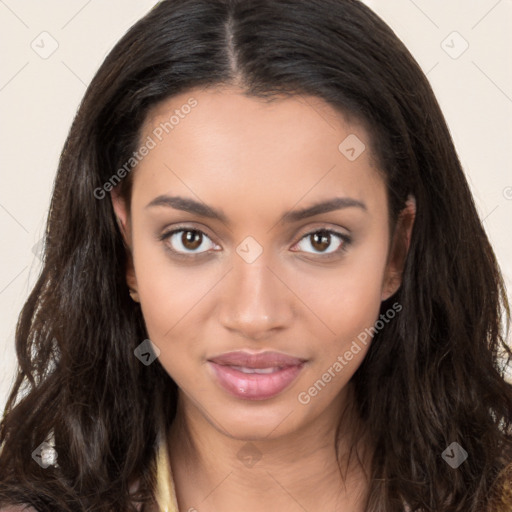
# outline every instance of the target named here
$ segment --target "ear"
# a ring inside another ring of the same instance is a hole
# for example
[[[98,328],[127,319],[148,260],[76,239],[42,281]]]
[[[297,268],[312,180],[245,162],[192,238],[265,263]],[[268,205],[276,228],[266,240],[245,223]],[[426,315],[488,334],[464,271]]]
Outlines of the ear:
[[[409,250],[413,226],[416,214],[416,202],[413,196],[409,195],[405,206],[399,214],[393,236],[385,272],[381,299],[385,300],[392,296],[399,288],[402,282],[402,277],[406,259]]]
[[[110,193],[113,207],[116,217],[119,228],[123,237],[123,241],[129,250],[131,247],[131,237],[130,222],[128,214],[128,209],[124,199],[120,193],[120,187],[114,187]]]
[[[129,288],[132,299],[138,302],[137,283],[134,266],[132,254],[131,220],[128,213],[128,209],[125,201],[120,194],[120,187],[118,186],[111,190],[111,198],[114,211],[121,234],[122,235],[127,254],[126,267],[126,281]]]

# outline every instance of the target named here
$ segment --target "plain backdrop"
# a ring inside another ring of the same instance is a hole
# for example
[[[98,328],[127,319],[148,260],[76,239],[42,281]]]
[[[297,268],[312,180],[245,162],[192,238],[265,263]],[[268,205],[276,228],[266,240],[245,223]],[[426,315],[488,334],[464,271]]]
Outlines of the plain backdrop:
[[[2,52],[0,67],[0,113],[1,117],[0,188],[0,404],[2,411],[15,371],[14,331],[18,315],[40,271],[39,242],[42,237],[59,156],[74,115],[88,83],[111,48],[132,24],[146,13],[156,2],[151,0],[0,0],[0,45]],[[486,229],[496,252],[509,289],[512,285],[512,243],[510,233],[512,214],[512,58],[512,0],[367,0],[367,4],[379,14],[405,43],[427,75],[444,113]]]

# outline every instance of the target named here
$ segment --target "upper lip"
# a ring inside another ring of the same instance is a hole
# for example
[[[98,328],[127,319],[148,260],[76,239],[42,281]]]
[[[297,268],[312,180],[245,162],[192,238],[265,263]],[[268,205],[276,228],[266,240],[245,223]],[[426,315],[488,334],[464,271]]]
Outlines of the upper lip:
[[[260,369],[276,367],[283,367],[298,366],[307,360],[278,352],[268,351],[257,353],[252,353],[244,351],[235,351],[222,354],[218,356],[208,359],[208,360],[217,364],[231,366],[237,366],[256,369]]]

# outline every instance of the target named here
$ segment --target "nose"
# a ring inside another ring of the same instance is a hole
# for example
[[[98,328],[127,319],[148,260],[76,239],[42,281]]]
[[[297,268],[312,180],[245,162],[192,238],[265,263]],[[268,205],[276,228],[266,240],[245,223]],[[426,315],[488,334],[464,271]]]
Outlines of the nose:
[[[219,319],[224,328],[245,338],[261,341],[290,326],[294,312],[293,299],[294,295],[287,286],[285,276],[269,266],[264,252],[255,262],[248,263],[236,255],[232,269],[224,283],[224,288],[220,298]]]

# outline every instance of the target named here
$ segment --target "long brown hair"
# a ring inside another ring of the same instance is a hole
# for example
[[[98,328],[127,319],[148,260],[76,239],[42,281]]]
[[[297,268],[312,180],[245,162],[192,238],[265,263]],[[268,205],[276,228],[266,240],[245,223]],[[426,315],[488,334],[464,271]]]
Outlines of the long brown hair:
[[[416,199],[417,213],[401,289],[381,306],[384,313],[395,300],[403,306],[400,315],[377,332],[366,357],[353,378],[359,411],[375,446],[367,512],[395,512],[407,501],[412,510],[482,512],[496,473],[512,460],[512,386],[503,379],[512,355],[505,342],[510,312],[499,267],[477,212],[443,115],[424,73],[393,31],[374,13],[358,0],[164,0],[133,26],[108,55],[89,86],[71,128],[61,156],[48,217],[42,272],[19,316],[15,338],[19,368],[0,428],[0,504],[29,503],[41,511],[134,511],[134,501],[151,501],[155,482],[154,469],[158,428],[169,428],[176,412],[177,386],[158,362],[145,367],[134,355],[134,349],[147,337],[141,311],[130,299],[125,278],[126,251],[105,186],[140,146],[139,133],[149,109],[164,99],[191,89],[237,83],[251,96],[269,100],[278,95],[312,94],[364,124],[371,135],[371,148],[386,181],[392,224],[411,193]],[[59,463],[43,469],[30,454],[51,436],[54,441]],[[454,470],[441,455],[455,441],[469,454],[467,460]],[[135,166],[124,174],[118,189],[129,204]],[[139,495],[130,495],[130,484],[140,479]]]

